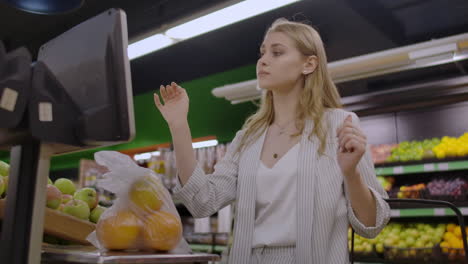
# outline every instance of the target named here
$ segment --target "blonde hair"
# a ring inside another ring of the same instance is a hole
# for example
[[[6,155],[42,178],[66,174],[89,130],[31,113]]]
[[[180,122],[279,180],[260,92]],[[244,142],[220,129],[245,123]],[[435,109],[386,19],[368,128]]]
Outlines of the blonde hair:
[[[336,87],[331,78],[327,68],[327,59],[323,43],[320,36],[316,30],[307,24],[289,21],[281,17],[275,21],[267,31],[265,35],[271,32],[280,32],[286,35],[293,40],[297,48],[303,55],[308,56],[316,55],[318,64],[313,73],[304,76],[304,87],[299,98],[296,120],[296,124],[299,129],[299,133],[292,136],[297,136],[303,133],[305,125],[305,119],[311,119],[314,123],[314,127],[308,138],[311,139],[314,134],[317,136],[320,142],[319,151],[320,155],[324,154],[326,142],[326,134],[328,127],[325,127],[322,121],[325,110],[329,108],[341,108],[340,96]],[[243,126],[244,133],[242,137],[237,151],[241,150],[246,146],[256,140],[274,120],[273,95],[271,91],[263,91],[258,111],[247,119]]]

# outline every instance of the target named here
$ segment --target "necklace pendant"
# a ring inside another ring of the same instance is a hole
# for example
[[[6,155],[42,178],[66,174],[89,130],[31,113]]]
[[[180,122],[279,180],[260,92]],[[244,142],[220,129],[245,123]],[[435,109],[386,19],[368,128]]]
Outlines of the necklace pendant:
[[[274,153],[273,155],[273,159],[274,157],[276,159],[278,156],[278,154]]]

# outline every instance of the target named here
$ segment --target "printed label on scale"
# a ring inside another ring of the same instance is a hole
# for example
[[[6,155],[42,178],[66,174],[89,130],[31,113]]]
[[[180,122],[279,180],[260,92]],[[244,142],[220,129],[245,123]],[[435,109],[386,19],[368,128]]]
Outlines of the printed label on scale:
[[[1,108],[8,111],[13,112],[15,108],[18,96],[18,92],[10,88],[6,87],[5,87],[2,94],[0,101],[0,108]]]
[[[52,104],[48,102],[42,102],[40,103],[39,104],[39,120],[42,122],[51,122],[53,119],[52,108]]]

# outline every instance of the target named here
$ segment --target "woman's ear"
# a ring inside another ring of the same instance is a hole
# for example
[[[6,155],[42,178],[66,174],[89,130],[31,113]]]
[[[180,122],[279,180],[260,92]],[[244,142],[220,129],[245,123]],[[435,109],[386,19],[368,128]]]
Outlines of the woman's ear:
[[[306,62],[304,63],[303,72],[301,72],[305,75],[306,75],[310,74],[314,72],[318,65],[318,60],[317,56],[313,55],[306,57]]]

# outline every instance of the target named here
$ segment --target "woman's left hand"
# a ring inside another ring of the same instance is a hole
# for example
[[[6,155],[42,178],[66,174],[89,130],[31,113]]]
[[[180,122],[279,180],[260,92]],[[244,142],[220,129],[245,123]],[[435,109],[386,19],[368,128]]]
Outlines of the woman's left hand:
[[[352,116],[348,115],[342,124],[337,130],[337,135],[339,147],[338,149],[337,158],[341,170],[345,177],[352,177],[357,174],[357,166],[359,162],[364,154],[366,150],[367,139],[361,129],[352,123]]]

